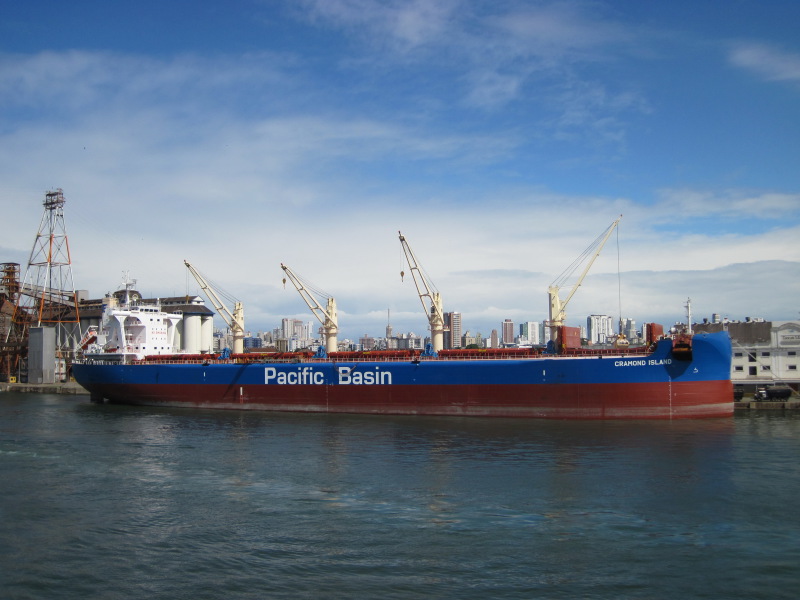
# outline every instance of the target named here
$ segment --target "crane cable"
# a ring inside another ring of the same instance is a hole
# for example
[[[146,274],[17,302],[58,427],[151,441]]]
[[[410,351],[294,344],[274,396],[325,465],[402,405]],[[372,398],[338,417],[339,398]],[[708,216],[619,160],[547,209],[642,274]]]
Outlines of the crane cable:
[[[619,315],[618,326],[620,330],[618,333],[622,334],[622,311],[621,280],[620,257],[619,229],[617,226],[616,235],[617,257],[617,265],[618,287],[618,307]]]
[[[617,223],[613,223],[600,234],[564,271],[550,286],[565,287],[566,282],[582,264],[586,261],[587,257],[591,256],[595,250],[602,242],[604,238],[609,232],[609,227],[614,227]]]
[[[209,288],[213,289],[218,295],[232,304],[238,303],[239,299],[234,296],[194,267],[193,267],[204,280],[205,280]],[[189,288],[189,270],[187,267],[187,291]]]
[[[323,298],[331,298],[332,295],[318,287],[312,284],[304,278],[294,271],[291,271],[294,277],[301,285],[305,290],[312,293],[312,295]],[[284,282],[284,288],[285,286],[285,280]]]

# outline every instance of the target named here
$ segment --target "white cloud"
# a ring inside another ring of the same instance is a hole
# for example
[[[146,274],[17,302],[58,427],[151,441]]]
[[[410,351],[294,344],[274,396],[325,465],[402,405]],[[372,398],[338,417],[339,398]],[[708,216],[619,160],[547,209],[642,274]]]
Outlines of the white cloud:
[[[683,189],[668,189],[659,191],[659,205],[652,207],[660,217],[664,218],[671,214],[694,218],[712,218],[729,220],[733,219],[782,220],[788,217],[796,218],[800,213],[800,193],[783,193],[771,191],[759,191],[731,189],[715,190]]]
[[[518,96],[524,78],[518,74],[512,74],[500,73],[494,70],[480,70],[476,69],[466,77],[470,82],[470,87],[466,97],[466,102],[470,105],[483,108],[492,108],[504,105]]]
[[[730,49],[729,59],[733,65],[752,71],[769,81],[779,81],[800,82],[800,54],[782,51],[766,44],[754,43],[737,43]]]
[[[723,193],[686,189],[665,191],[659,204],[644,207],[631,200],[569,196],[537,189],[449,189],[453,181],[383,183],[370,175],[371,167],[398,162],[448,160],[481,163],[514,146],[513,139],[436,135],[401,126],[349,116],[297,115],[255,120],[216,115],[187,135],[172,136],[176,128],[170,107],[146,103],[119,121],[116,110],[98,111],[76,123],[19,125],[17,131],[3,136],[0,150],[5,184],[0,203],[20,216],[19,227],[8,233],[3,244],[26,252],[38,221],[43,186],[63,187],[68,198],[67,214],[75,256],[81,267],[84,287],[105,290],[132,261],[131,254],[96,252],[110,240],[122,248],[135,249],[135,262],[146,265],[154,289],[172,280],[183,282],[183,257],[195,261],[204,272],[226,274],[229,287],[267,279],[267,273],[283,260],[328,290],[351,289],[354,297],[377,297],[375,290],[391,290],[399,268],[396,229],[402,229],[419,247],[421,259],[440,285],[450,287],[455,301],[471,306],[524,307],[621,212],[625,269],[699,269],[730,264],[732,257],[797,259],[796,229],[785,227],[759,234],[685,235],[685,219],[755,218],[797,208],[797,195],[730,191]],[[486,279],[458,272],[500,269],[509,273],[544,272],[529,282],[510,274],[486,287]],[[599,261],[596,273],[616,269],[616,264]],[[317,265],[327,256],[334,257],[325,269]],[[389,305],[395,291],[376,302]],[[412,293],[401,305],[417,302]],[[442,224],[457,235],[443,235]],[[380,310],[374,305],[358,309]]]
[[[500,39],[504,39],[512,54],[520,55],[537,56],[548,61],[559,59],[597,60],[607,56],[603,51],[631,43],[637,37],[633,30],[609,19],[598,11],[599,4],[572,2],[552,2],[531,6],[526,6],[500,14],[490,16],[486,20],[501,33]]]
[[[627,89],[612,92],[609,86],[602,86],[580,71],[583,65],[612,60],[617,52],[641,40],[640,32],[608,18],[596,3],[570,2],[546,2],[535,5],[491,4],[484,6],[461,2],[379,2],[375,0],[315,0],[308,2],[313,20],[319,25],[357,31],[360,38],[379,50],[371,60],[374,70],[386,71],[388,64],[401,69],[411,64],[423,64],[454,77],[463,85],[460,102],[465,107],[491,111],[499,110],[514,102],[538,105],[555,114],[561,131],[568,124],[572,130],[591,122],[606,140],[620,137],[623,126],[617,119],[622,112],[648,112],[648,104],[637,90]],[[586,88],[591,89],[594,98],[586,102]],[[356,64],[363,69],[367,63],[360,59]]]
[[[447,35],[450,22],[454,19],[455,13],[464,9],[463,3],[458,0],[440,0],[433,2],[421,0],[380,2],[373,0],[309,0],[304,3],[310,10],[310,15],[315,20],[334,23],[351,31],[358,31],[379,45],[388,46],[394,51],[404,53],[429,44],[439,45],[442,38]]]
[[[223,110],[228,93],[233,90],[238,94],[262,90],[267,86],[280,85],[291,90],[294,84],[285,73],[276,68],[276,63],[290,67],[293,59],[262,53],[232,57],[202,58],[186,55],[165,59],[106,52],[70,51],[60,53],[45,51],[32,55],[0,55],[0,100],[8,106],[21,107],[27,112],[44,109],[56,120],[72,112],[93,110],[110,111],[142,106],[143,102],[177,102],[184,114],[192,114],[197,107],[216,101],[218,110]]]
[[[114,287],[127,268],[149,295],[181,294],[187,289],[184,257],[243,300],[252,327],[270,328],[284,315],[312,319],[294,290],[282,290],[279,263],[283,261],[338,298],[344,335],[380,334],[389,308],[397,331],[425,332],[424,316],[411,283],[400,283],[401,258],[397,230],[402,229],[445,298],[446,309],[463,311],[466,327],[486,333],[504,318],[541,320],[546,314],[546,286],[621,212],[621,267],[632,293],[625,313],[641,320],[680,313],[684,295],[728,314],[752,312],[746,305],[763,307],[763,316],[783,315],[796,289],[792,279],[764,304],[749,298],[739,277],[753,277],[752,264],[765,269],[754,281],[791,275],[800,259],[797,219],[800,196],[792,191],[678,188],[664,190],[652,201],[562,193],[531,177],[504,176],[520,166],[502,162],[529,141],[524,133],[547,120],[535,111],[528,122],[482,127],[384,107],[371,111],[347,104],[354,98],[315,80],[298,58],[285,55],[204,58],[188,56],[158,59],[107,53],[72,52],[0,57],[0,101],[6,113],[0,133],[0,212],[14,217],[14,227],[4,228],[2,260],[27,255],[40,217],[44,190],[63,187],[77,285],[98,295]],[[429,59],[452,69],[442,85],[469,82],[463,94],[469,104],[491,110],[514,102],[540,83],[553,106],[549,132],[624,143],[627,115],[650,110],[644,96],[580,77],[575,65],[608,57],[626,33],[618,26],[592,18],[583,5],[503,14],[487,37],[473,32],[488,19],[455,3],[378,3],[355,0],[317,4],[317,17],[390,35],[402,60]],[[617,264],[613,239],[575,300],[571,315],[615,309]],[[437,97],[442,113],[458,109]]]

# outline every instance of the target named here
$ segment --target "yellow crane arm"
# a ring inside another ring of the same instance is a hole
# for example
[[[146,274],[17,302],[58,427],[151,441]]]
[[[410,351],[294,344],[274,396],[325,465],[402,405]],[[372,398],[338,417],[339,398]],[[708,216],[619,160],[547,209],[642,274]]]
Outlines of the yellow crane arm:
[[[234,340],[234,353],[242,353],[244,350],[244,314],[243,305],[240,301],[235,301],[233,311],[230,310],[220,298],[216,290],[196,268],[184,259],[184,264],[193,276],[216,310],[232,332]]]
[[[443,334],[445,330],[442,298],[440,294],[428,280],[407,240],[399,230],[399,239],[413,278],[417,292],[430,325],[432,345],[435,352],[443,349]],[[426,297],[430,305],[426,305]]]
[[[315,296],[304,281],[286,265],[281,262],[281,268],[297,290],[309,308],[322,325],[324,334],[326,341],[326,352],[334,352],[337,350],[338,318],[335,299],[332,296],[327,298],[326,308],[323,308]]]
[[[401,232],[398,232],[401,245],[411,272],[423,309],[430,319],[437,318],[444,322],[440,294],[436,291],[432,291],[433,286],[424,275],[414,253],[405,237]],[[429,300],[430,306],[426,304],[425,297]]]
[[[591,256],[580,275],[576,283],[574,284],[565,300],[561,301],[559,297],[560,286],[555,283],[548,287],[548,292],[550,303],[550,325],[557,326],[563,325],[566,318],[566,307],[580,286],[594,262],[596,260],[610,236],[621,220],[621,216],[611,224],[575,262],[561,275],[557,281],[563,281],[567,277],[575,270],[582,260],[586,260],[586,256]]]

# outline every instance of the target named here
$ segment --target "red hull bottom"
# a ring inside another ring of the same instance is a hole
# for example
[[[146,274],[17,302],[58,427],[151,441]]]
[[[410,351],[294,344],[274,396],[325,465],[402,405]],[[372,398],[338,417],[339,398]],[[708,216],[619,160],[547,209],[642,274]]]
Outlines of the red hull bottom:
[[[160,406],[269,411],[410,415],[577,419],[659,419],[729,417],[733,415],[733,390],[730,380],[721,381],[571,385],[475,385],[417,386],[341,386],[295,385],[291,386],[163,385],[139,385],[131,384],[95,385],[91,391],[93,398],[104,398],[117,403]]]

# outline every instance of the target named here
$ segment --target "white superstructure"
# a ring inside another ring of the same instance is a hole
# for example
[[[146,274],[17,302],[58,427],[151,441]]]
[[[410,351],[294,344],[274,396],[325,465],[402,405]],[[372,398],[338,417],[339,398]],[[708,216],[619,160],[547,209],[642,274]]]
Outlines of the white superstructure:
[[[149,355],[172,354],[176,352],[176,336],[178,328],[183,318],[182,314],[164,312],[159,304],[135,304],[129,293],[133,284],[126,283],[124,300],[120,303],[115,296],[107,296],[104,300],[101,322],[99,326],[89,326],[80,343],[85,357],[108,360],[118,360],[141,359]]]

